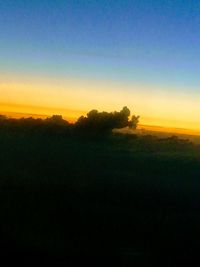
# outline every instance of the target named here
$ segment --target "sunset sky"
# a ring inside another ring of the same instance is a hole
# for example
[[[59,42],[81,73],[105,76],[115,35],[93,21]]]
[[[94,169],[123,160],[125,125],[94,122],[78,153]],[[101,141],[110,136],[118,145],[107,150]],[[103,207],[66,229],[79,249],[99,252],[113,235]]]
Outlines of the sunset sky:
[[[200,1],[194,0],[53,0],[5,0],[0,2],[0,113],[33,114],[43,115],[62,114],[65,118],[72,120],[92,109],[104,110],[108,111],[119,110],[124,106],[128,106],[133,113],[141,116],[141,124],[153,125],[200,130]]]

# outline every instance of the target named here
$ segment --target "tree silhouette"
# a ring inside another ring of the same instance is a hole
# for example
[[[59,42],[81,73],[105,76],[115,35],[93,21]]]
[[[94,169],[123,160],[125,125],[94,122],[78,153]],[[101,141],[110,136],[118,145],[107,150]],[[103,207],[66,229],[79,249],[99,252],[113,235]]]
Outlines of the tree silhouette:
[[[86,117],[82,116],[78,119],[74,126],[78,131],[90,133],[94,134],[98,134],[109,132],[116,128],[123,128],[125,127],[136,128],[139,120],[139,116],[132,116],[131,120],[129,122],[130,111],[127,107],[123,107],[123,108],[120,112],[114,111],[116,112],[99,112],[96,110],[92,110],[88,113]]]
[[[50,117],[45,120],[46,123],[48,124],[63,126],[69,125],[69,123],[65,120],[63,119],[62,115],[54,115]]]
[[[140,116],[136,116],[134,114],[131,118],[131,120],[130,120],[128,125],[130,129],[136,129],[139,122],[139,120]]]
[[[76,123],[72,124],[65,120],[63,118],[61,115],[54,115],[45,119],[25,118],[16,119],[12,118],[8,118],[4,115],[0,115],[0,127],[7,128],[12,128],[16,131],[29,132],[38,132],[44,131],[50,133],[79,133],[93,134],[95,135],[107,133],[111,132],[115,128],[121,129],[119,128],[129,127],[135,129],[137,126],[139,120],[139,116],[133,115],[129,121],[130,114],[130,110],[125,106],[121,111],[107,112],[99,112],[95,109],[88,112],[86,116],[82,116],[78,119]]]

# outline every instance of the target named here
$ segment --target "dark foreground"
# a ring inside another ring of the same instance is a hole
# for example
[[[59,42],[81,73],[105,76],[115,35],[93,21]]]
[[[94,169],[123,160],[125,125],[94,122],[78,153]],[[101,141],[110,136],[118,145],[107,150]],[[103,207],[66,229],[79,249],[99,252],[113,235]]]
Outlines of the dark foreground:
[[[98,137],[74,136],[55,133],[21,133],[9,131],[0,133],[0,230],[1,237],[0,260],[1,266],[10,266],[18,263],[22,266],[181,266],[185,264],[189,266],[200,266],[199,252],[200,248],[200,148],[189,143],[175,139],[159,140],[150,136],[143,137],[129,136],[117,134],[104,137]]]

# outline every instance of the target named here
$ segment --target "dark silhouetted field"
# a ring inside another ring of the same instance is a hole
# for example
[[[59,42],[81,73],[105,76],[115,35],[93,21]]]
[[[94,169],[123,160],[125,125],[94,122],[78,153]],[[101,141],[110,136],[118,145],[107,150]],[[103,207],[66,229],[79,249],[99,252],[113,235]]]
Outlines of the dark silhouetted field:
[[[162,139],[149,135],[142,135],[110,134],[103,136],[92,136],[80,135],[49,129],[45,131],[26,131],[10,127],[0,129],[0,203],[1,261],[7,266],[11,260],[15,259],[22,266],[140,266],[182,266],[186,264],[190,266],[199,266],[200,219],[200,147],[189,142],[175,137]]]

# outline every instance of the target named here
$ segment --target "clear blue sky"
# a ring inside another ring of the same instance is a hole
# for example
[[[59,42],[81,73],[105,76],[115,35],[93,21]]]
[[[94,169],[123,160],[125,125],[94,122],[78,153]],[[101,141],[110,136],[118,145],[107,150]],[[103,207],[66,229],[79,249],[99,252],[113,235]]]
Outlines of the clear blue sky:
[[[78,80],[85,79],[89,80],[95,79],[105,81],[111,81],[122,83],[126,82],[131,83],[154,85],[162,91],[164,87],[169,91],[185,92],[189,96],[194,94],[200,96],[200,1],[195,0],[73,0],[5,0],[0,2],[0,72],[21,76],[72,77]]]
[[[96,1],[77,0],[6,0],[0,2],[0,50],[1,70],[25,72],[36,73],[43,73],[52,75],[70,75],[88,77],[110,78],[118,80],[123,80],[182,85],[189,86],[200,86],[200,1],[194,0],[103,0]]]

